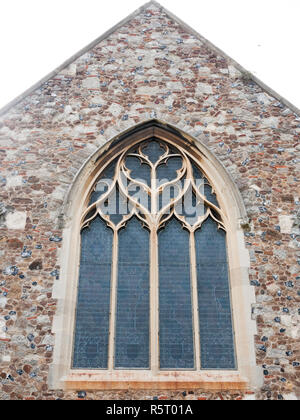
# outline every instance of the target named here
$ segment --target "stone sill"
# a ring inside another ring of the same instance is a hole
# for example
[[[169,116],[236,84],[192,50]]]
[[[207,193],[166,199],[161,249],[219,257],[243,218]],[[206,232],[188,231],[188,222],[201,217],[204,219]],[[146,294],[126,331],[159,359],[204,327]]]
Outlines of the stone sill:
[[[248,381],[240,376],[239,372],[227,371],[218,372],[210,371],[192,371],[160,372],[155,375],[149,371],[115,371],[111,372],[103,371],[81,371],[71,371],[69,375],[61,379],[64,390],[127,390],[131,389],[138,390],[168,390],[191,389],[199,389],[215,391],[236,390],[240,391],[248,388]]]

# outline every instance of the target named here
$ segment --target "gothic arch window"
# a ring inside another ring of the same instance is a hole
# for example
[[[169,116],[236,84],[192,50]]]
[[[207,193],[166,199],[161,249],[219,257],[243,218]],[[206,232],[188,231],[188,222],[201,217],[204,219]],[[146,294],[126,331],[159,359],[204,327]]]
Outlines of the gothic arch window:
[[[83,213],[81,224],[81,254],[73,358],[73,369],[138,369],[163,370],[232,369],[236,368],[227,261],[225,218],[219,206],[214,190],[201,170],[182,148],[151,138],[126,149],[103,170],[92,189],[89,203]]]
[[[66,230],[64,243],[67,256],[62,272],[65,293],[60,305],[65,317],[57,317],[55,353],[51,380],[54,387],[90,389],[123,389],[127,387],[169,389],[185,386],[218,389],[241,389],[252,379],[255,362],[254,351],[248,347],[255,330],[245,314],[250,308],[250,293],[246,296],[242,284],[235,288],[236,283],[246,276],[246,267],[240,267],[237,233],[232,231],[236,221],[232,221],[225,204],[231,200],[221,195],[222,188],[216,189],[210,171],[212,165],[197,148],[173,132],[150,126],[126,134],[124,139],[113,141],[105,154],[100,154],[92,160],[86,170],[91,174],[72,204],[74,209],[74,220]],[[56,294],[62,296],[61,288]],[[223,182],[221,174],[218,181]]]

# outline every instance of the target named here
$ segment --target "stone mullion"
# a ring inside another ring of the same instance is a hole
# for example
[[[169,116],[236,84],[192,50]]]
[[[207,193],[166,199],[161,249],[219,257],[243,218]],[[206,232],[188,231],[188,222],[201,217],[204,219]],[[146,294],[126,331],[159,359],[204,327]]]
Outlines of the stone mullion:
[[[108,370],[112,371],[114,368],[115,338],[116,324],[117,296],[117,289],[118,267],[118,230],[114,229],[113,243],[112,258],[111,283],[111,290],[110,313],[109,336],[108,359]]]
[[[198,306],[197,283],[197,270],[196,259],[195,236],[195,232],[190,230],[190,257],[191,279],[191,290],[193,318],[194,336],[194,349],[195,367],[197,371],[201,369],[200,341],[200,336],[199,315]]]
[[[150,368],[155,375],[159,370],[159,294],[158,290],[159,286],[158,271],[158,239],[156,222],[157,208],[157,181],[156,166],[152,164],[151,169],[151,209],[150,242]]]

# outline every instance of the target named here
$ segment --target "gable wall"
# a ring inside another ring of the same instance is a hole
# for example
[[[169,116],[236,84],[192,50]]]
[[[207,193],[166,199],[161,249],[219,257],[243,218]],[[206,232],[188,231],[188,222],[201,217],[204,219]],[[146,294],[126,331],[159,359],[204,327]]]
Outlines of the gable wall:
[[[255,398],[275,398],[293,398],[299,394],[299,307],[300,221],[299,156],[300,118],[233,67],[227,59],[216,54],[194,35],[188,32],[152,5],[100,43],[0,117],[0,271],[0,399],[29,398],[77,398],[77,393],[52,392],[47,388],[48,372],[53,352],[52,321],[56,311],[56,302],[52,297],[52,289],[59,276],[59,256],[64,219],[63,202],[74,177],[89,156],[113,137],[136,124],[155,118],[180,128],[206,145],[224,165],[242,194],[250,222],[245,231],[245,240],[251,258],[250,279],[257,293],[252,316],[256,318],[258,331],[255,341],[258,365],[264,373],[264,387],[259,390],[249,390],[249,394],[231,393],[214,394],[196,390],[184,397],[183,390],[176,392],[106,392],[88,393],[88,398],[150,398],[158,396],[181,398]]]

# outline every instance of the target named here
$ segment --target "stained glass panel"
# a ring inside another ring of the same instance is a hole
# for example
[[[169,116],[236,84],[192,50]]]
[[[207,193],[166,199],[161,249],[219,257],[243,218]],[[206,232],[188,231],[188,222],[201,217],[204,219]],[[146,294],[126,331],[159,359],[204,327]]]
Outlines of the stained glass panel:
[[[183,162],[181,157],[171,157],[171,158],[167,160],[167,162],[163,164],[158,166],[157,170],[157,174],[158,184],[161,185],[161,184],[175,180],[178,176],[177,171],[181,169],[182,167]]]
[[[189,243],[189,233],[183,229],[180,223],[174,217],[159,234],[159,332],[160,354],[160,369],[192,369],[194,365],[193,333],[192,316],[191,293],[190,270]]]
[[[73,368],[107,368],[108,358],[108,349],[110,298],[111,263],[112,245],[112,232],[98,216],[92,223],[90,227],[83,230],[81,236],[81,254],[76,319],[73,360]]]
[[[119,234],[118,282],[117,295],[116,330],[115,355],[115,368],[149,368],[149,320],[150,316],[149,305],[149,235],[148,231],[142,228],[141,224],[135,217],[128,222],[125,229],[121,230]]]
[[[219,208],[220,207],[217,199],[216,196],[207,180],[205,180],[204,189],[204,194],[207,199],[213,204]]]
[[[148,158],[152,163],[156,163],[161,156],[165,153],[165,151],[157,141],[153,140],[149,141],[149,143],[148,141],[142,149],[143,152]]]
[[[131,171],[130,172],[131,179],[138,180],[146,185],[150,186],[151,184],[151,168],[146,164],[141,162],[137,157],[130,156],[128,157],[127,157],[125,162],[126,164],[126,168]]]
[[[198,299],[199,311],[200,336],[201,358],[201,367],[204,369],[235,369],[235,357],[229,285],[227,262],[226,243],[226,234],[222,229],[218,229],[217,225],[210,217],[195,234],[197,269]]]
[[[117,162],[116,158],[113,162],[108,165],[108,166],[101,175],[97,182],[95,186],[95,190],[91,193],[89,205],[93,204],[95,202],[107,191],[108,187],[106,181],[110,181],[111,184],[115,173],[115,167]]]

